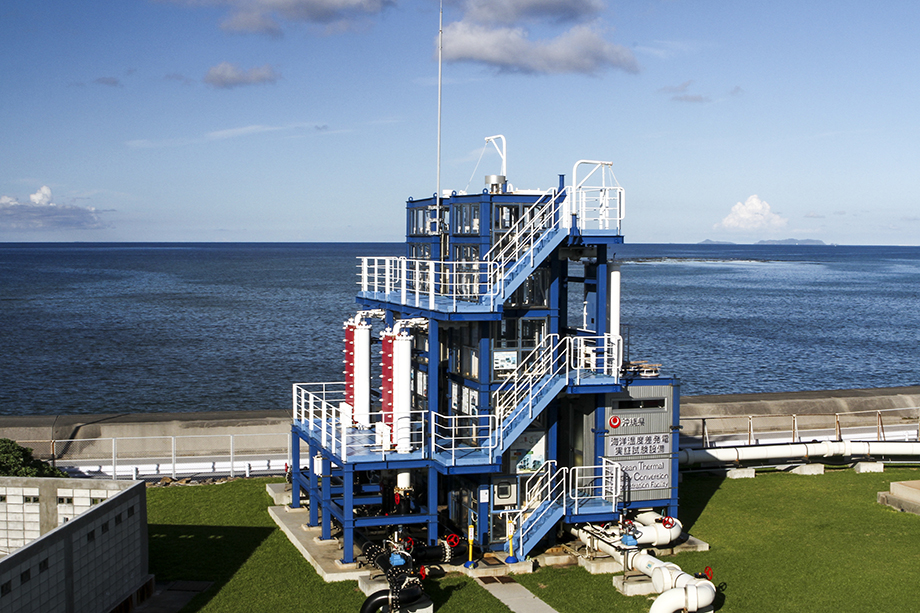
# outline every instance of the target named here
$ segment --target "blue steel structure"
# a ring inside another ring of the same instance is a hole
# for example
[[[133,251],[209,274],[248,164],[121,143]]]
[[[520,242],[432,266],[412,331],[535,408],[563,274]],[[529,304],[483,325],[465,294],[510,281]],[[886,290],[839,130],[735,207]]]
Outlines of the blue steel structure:
[[[616,521],[636,509],[652,508],[677,516],[677,443],[679,380],[659,374],[656,365],[626,362],[619,318],[619,267],[615,250],[621,243],[625,198],[608,162],[580,161],[574,166],[569,185],[561,174],[557,186],[547,190],[514,190],[502,175],[489,175],[482,193],[453,193],[407,202],[407,237],[405,258],[360,258],[359,323],[404,341],[408,351],[402,359],[383,339],[381,361],[374,359],[368,375],[356,365],[358,349],[346,348],[347,383],[295,384],[293,402],[293,488],[309,500],[309,525],[320,525],[323,540],[341,530],[344,562],[352,562],[357,537],[398,527],[433,544],[444,532],[473,530],[474,543],[483,550],[513,549],[514,555],[526,555],[560,523]],[[355,390],[380,377],[382,391],[363,401]]]

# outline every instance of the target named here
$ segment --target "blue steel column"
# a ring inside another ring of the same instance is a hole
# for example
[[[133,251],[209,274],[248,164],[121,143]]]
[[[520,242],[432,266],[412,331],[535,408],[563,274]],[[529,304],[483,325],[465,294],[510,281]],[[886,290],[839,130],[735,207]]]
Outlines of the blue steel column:
[[[353,465],[346,463],[343,466],[343,492],[344,496],[343,505],[343,513],[344,517],[343,526],[343,557],[342,562],[348,564],[354,562],[354,530],[355,524],[353,506],[354,494],[353,496],[354,478],[354,472]]]
[[[308,445],[309,453],[308,463],[309,477],[309,520],[308,525],[315,528],[319,523],[319,509],[321,502],[319,491],[319,485],[315,462],[315,458],[317,454],[317,449],[313,442],[309,441]]]
[[[331,463],[329,459],[324,456],[321,461],[322,475],[321,495],[323,511],[321,521],[321,540],[327,540],[331,538],[331,518],[332,514],[330,510],[331,506]]]
[[[300,463],[300,442],[299,429],[297,425],[292,425],[291,433],[292,441],[292,452],[291,461],[292,465],[290,468],[292,476],[292,495],[291,508],[300,508],[301,479],[302,479]]]
[[[436,542],[438,537],[438,510],[437,506],[438,496],[438,471],[432,466],[428,466],[428,487],[427,496],[428,518],[428,544],[433,546]]]

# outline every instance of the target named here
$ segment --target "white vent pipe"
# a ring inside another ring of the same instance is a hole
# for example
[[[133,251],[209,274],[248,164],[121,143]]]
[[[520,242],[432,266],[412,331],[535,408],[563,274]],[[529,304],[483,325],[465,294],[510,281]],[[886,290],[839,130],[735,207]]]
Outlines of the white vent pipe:
[[[726,463],[807,457],[814,458],[840,456],[844,457],[859,456],[920,456],[920,442],[850,441],[824,441],[822,442],[782,444],[778,445],[759,445],[697,449],[684,449],[679,452],[679,463],[688,465],[710,462]]]
[[[411,407],[411,361],[412,337],[401,332],[393,340],[393,432],[397,453],[407,453],[411,451],[411,436],[412,430]]]
[[[371,398],[370,394],[371,382],[371,325],[364,323],[359,323],[354,329],[354,360],[353,364],[354,384],[354,409],[353,418],[358,425],[365,428],[371,427],[370,412]]]

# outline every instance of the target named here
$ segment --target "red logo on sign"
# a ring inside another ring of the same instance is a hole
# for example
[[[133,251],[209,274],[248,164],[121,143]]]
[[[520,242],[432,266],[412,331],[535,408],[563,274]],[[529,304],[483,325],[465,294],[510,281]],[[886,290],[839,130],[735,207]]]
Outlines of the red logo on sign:
[[[619,416],[613,415],[609,420],[609,424],[611,428],[618,428],[621,424],[621,420]]]

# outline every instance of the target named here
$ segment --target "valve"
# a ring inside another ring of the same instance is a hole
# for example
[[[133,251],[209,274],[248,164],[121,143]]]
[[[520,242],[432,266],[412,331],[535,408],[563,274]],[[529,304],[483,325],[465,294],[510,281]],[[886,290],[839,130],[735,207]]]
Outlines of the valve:
[[[670,516],[664,516],[661,521],[663,527],[667,529],[673,528],[676,524],[676,519]]]
[[[710,566],[706,566],[703,572],[694,574],[695,578],[701,579],[705,578],[711,582],[714,575],[713,570]]]

